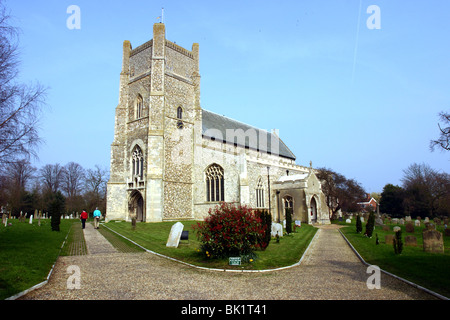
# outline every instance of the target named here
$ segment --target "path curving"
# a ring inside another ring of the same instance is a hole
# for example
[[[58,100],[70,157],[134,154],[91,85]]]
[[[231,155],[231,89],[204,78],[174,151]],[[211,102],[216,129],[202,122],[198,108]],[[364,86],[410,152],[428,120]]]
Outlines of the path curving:
[[[373,300],[382,299],[386,300],[437,299],[431,295],[386,274],[381,273],[381,289],[368,289],[366,283],[370,274],[366,273],[367,268],[357,257],[340,234],[335,225],[319,227],[318,233],[304,257],[301,265],[283,270],[260,273],[245,273],[206,271],[187,266],[150,253],[118,253],[99,250],[84,256],[60,256],[47,285],[20,298],[24,300],[89,300],[93,299],[104,300],[158,300],[162,299],[189,300]],[[73,265],[78,266],[80,271],[80,289],[67,289],[67,281],[71,274],[66,271]],[[92,228],[92,237],[85,237],[90,249],[92,239],[97,239],[97,247],[102,240],[99,231]]]

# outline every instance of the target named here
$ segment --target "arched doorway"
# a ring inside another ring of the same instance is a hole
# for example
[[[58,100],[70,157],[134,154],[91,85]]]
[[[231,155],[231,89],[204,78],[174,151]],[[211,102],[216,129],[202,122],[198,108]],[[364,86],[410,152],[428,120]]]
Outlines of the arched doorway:
[[[316,201],[314,197],[312,197],[311,200],[310,207],[311,221],[312,223],[317,222],[317,205]]]
[[[142,196],[140,192],[138,191],[133,191],[130,198],[129,209],[129,215],[131,219],[134,215],[136,217],[136,221],[140,222],[144,222],[145,220],[144,207],[144,201]]]

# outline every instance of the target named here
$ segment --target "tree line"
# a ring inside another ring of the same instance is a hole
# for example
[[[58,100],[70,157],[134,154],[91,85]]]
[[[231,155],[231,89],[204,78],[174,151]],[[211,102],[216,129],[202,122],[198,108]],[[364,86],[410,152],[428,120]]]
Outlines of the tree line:
[[[104,214],[106,207],[106,184],[109,178],[109,171],[97,165],[93,168],[84,169],[80,164],[74,162],[70,162],[65,165],[55,164],[47,164],[39,169],[31,165],[29,161],[22,159],[8,164],[3,167],[0,173],[0,204],[9,212],[14,216],[18,217],[21,212],[31,214],[35,209],[42,210],[43,213],[48,212],[52,201],[55,197],[64,198],[63,213],[69,214],[78,212],[79,214],[84,209],[88,212],[93,212],[97,206]]]
[[[415,219],[418,216],[432,218],[446,216],[450,216],[450,174],[438,171],[425,164],[420,164],[414,163],[403,171],[402,185],[385,184],[381,194],[380,207],[380,212],[386,213],[394,217],[410,216]]]

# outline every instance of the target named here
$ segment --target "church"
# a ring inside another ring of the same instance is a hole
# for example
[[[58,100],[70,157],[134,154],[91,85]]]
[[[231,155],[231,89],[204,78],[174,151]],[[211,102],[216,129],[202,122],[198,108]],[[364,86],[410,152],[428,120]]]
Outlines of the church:
[[[311,164],[307,167],[297,165],[295,156],[283,142],[276,131],[269,132],[204,109],[200,105],[199,43],[194,43],[190,51],[166,39],[164,23],[156,23],[153,27],[153,39],[133,49],[129,41],[123,41],[123,58],[120,76],[119,101],[115,111],[115,126],[114,139],[111,146],[110,178],[107,185],[106,221],[117,220],[130,221],[132,217],[141,222],[152,222],[190,220],[203,220],[210,210],[222,202],[244,205],[257,209],[269,209],[275,222],[285,220],[285,208],[293,208],[293,219],[310,224],[330,224],[326,201],[319,181]]]

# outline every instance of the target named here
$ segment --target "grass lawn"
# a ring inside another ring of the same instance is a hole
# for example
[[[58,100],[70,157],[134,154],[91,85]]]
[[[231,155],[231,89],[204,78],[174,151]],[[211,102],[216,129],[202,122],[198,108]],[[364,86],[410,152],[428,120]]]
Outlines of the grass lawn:
[[[273,238],[265,251],[256,251],[257,257],[252,263],[244,263],[240,266],[229,266],[228,259],[220,260],[206,260],[204,256],[199,253],[200,242],[198,241],[192,226],[198,223],[194,221],[182,221],[185,230],[189,231],[189,241],[182,240],[177,248],[169,248],[165,246],[167,242],[171,227],[176,222],[146,223],[137,223],[135,231],[131,229],[131,223],[125,222],[117,222],[111,221],[104,225],[132,240],[147,249],[188,263],[208,268],[235,269],[241,270],[246,269],[260,270],[276,268],[291,265],[298,262],[318,229],[308,225],[304,225],[300,228],[297,228],[295,233],[281,238],[278,244]]]
[[[73,220],[61,220],[60,228],[60,232],[52,231],[49,219],[42,219],[39,227],[36,218],[30,226],[28,220],[25,222],[20,222],[16,219],[8,219],[8,223],[13,224],[9,226],[0,225],[0,299],[2,300],[29,288],[41,282],[46,280],[47,276],[58,256],[62,244],[69,230],[73,223]]]
[[[354,222],[341,230],[354,247],[367,263],[378,266],[382,269],[450,298],[450,236],[444,236],[444,246],[445,250],[443,254],[435,253],[427,253],[423,251],[423,245],[422,232],[425,226],[415,227],[415,233],[406,233],[404,225],[401,225],[403,242],[406,235],[414,235],[417,239],[417,247],[407,246],[403,245],[403,252],[399,255],[395,255],[393,245],[385,244],[385,235],[390,234],[394,234],[393,230],[394,225],[389,225],[390,231],[383,231],[381,226],[376,226],[372,238],[368,238],[363,235],[365,228],[365,223],[363,223],[363,232],[357,235],[354,220]],[[376,246],[376,234],[378,234],[380,244]],[[437,226],[437,230],[443,233],[443,226]]]

